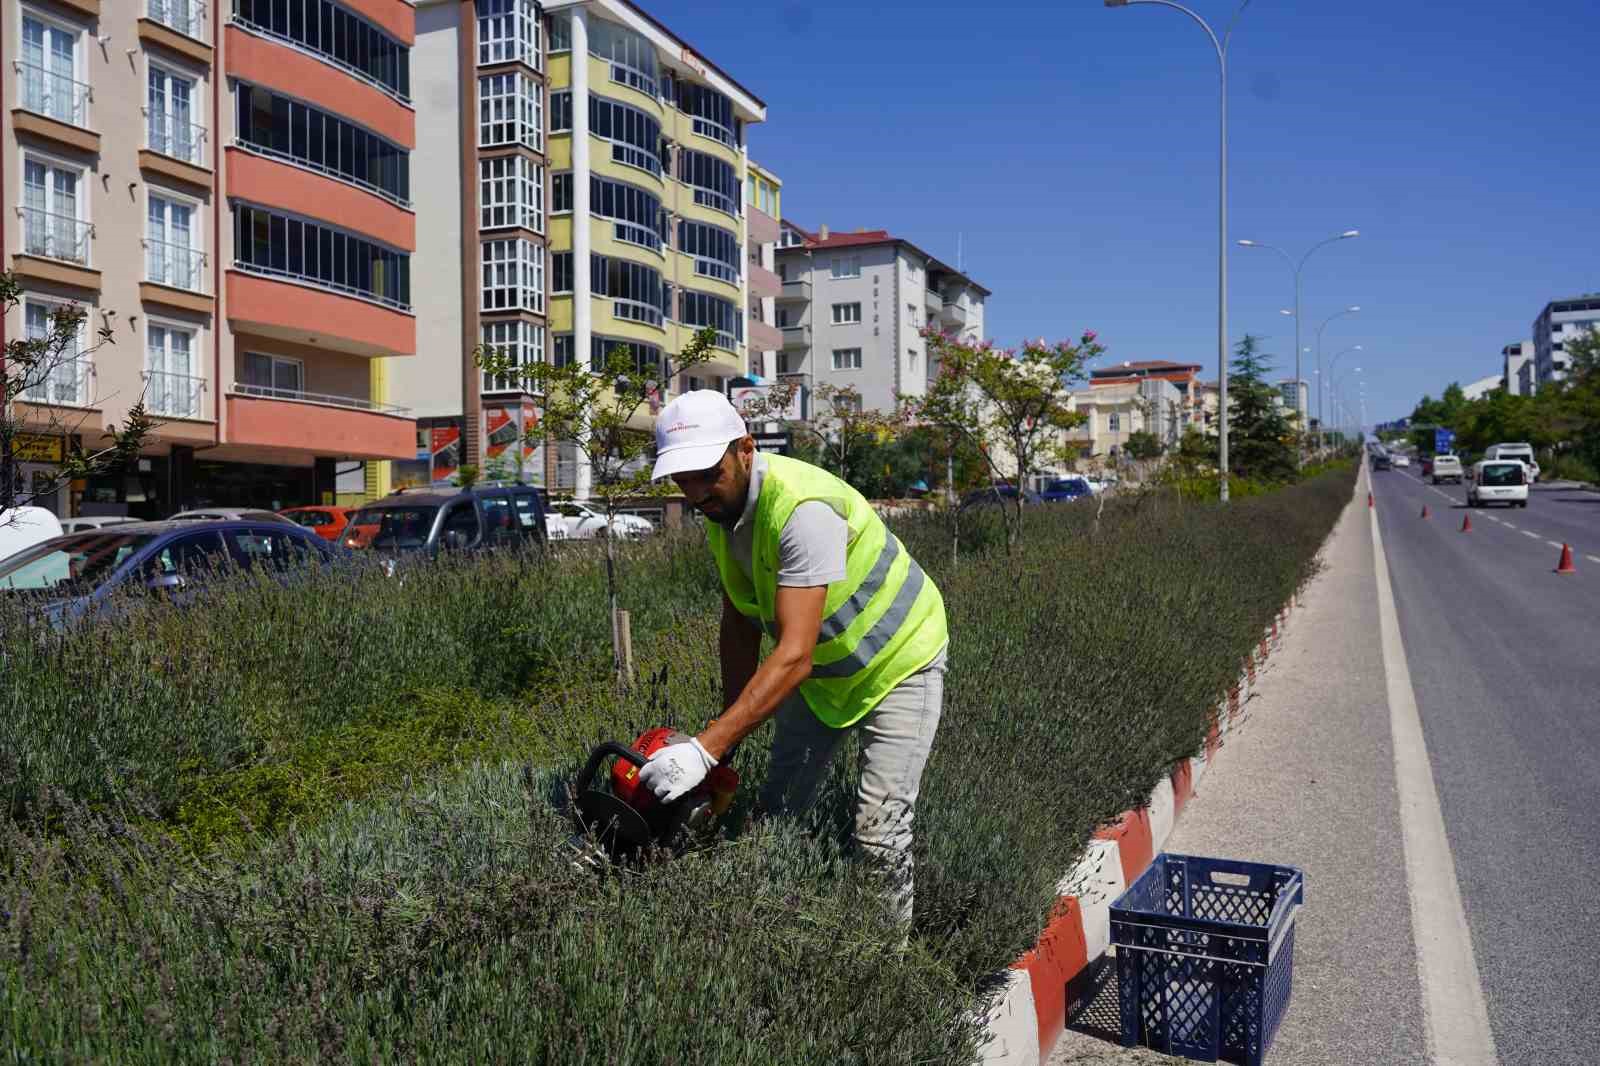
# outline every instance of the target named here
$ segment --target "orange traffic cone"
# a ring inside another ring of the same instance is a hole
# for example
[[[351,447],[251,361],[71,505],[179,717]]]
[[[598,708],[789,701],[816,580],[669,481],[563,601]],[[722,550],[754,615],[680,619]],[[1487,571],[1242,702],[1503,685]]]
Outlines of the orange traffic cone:
[[[1430,517],[1430,513],[1427,505],[1424,504],[1421,511],[1420,518],[1426,519]]]
[[[1564,543],[1555,573],[1561,574],[1576,574],[1572,549],[1569,545]]]
[[[1472,531],[1472,527],[1470,519],[1470,514],[1464,516],[1460,532],[1468,532]]]

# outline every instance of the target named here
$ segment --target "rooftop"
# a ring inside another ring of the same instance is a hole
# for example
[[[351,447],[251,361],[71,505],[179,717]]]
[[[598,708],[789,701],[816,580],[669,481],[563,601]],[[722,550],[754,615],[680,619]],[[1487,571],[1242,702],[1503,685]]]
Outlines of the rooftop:
[[[812,251],[884,245],[894,245],[909,249],[927,260],[929,271],[944,273],[957,277],[987,297],[993,293],[965,273],[941,261],[910,241],[893,236],[889,231],[860,229],[853,232],[834,232],[825,227],[814,233],[789,220],[783,220],[785,225],[802,235],[805,244],[778,248],[779,253],[798,250]]]
[[[1164,360],[1141,360],[1139,361],[1125,361],[1119,364],[1094,369],[1091,373],[1091,377],[1111,377],[1145,375],[1153,373],[1188,371],[1198,373],[1203,367],[1199,364],[1193,364]]]

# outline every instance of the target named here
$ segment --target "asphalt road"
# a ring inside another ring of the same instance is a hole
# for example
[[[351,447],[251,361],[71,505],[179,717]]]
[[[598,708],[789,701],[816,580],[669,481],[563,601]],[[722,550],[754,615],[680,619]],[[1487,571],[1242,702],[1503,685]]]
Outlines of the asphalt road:
[[[1600,1062],[1600,494],[1535,485],[1527,509],[1466,509],[1461,486],[1431,487],[1403,470],[1374,474],[1372,480],[1407,657],[1501,1063],[1510,1066]],[[1578,574],[1553,573],[1563,541],[1574,547]],[[1473,530],[1458,531],[1469,513]],[[1427,503],[1431,518],[1418,517]]]
[[[1561,1066],[1600,1063],[1600,494],[1538,485],[1526,509],[1466,509],[1463,486],[1429,486],[1403,469],[1370,476],[1399,629],[1499,1064]],[[1268,1059],[1275,1066],[1428,1063],[1415,932],[1429,922],[1411,913],[1375,578],[1376,562],[1364,494],[1344,516],[1325,552],[1326,565],[1270,664],[1242,729],[1232,735],[1178,825],[1167,850],[1296,864],[1306,870],[1307,900],[1298,924],[1293,1002]],[[1181,1062],[1068,1033],[1050,1066],[1140,1066]],[[1575,548],[1577,575],[1553,573],[1563,541]],[[1459,532],[1470,512],[1473,530]]]

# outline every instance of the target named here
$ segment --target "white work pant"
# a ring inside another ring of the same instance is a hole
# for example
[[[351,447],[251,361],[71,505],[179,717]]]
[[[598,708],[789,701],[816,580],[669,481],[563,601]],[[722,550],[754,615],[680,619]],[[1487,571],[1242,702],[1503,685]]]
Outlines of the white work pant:
[[[811,806],[832,757],[847,736],[857,734],[861,747],[861,775],[854,808],[854,838],[863,855],[887,880],[887,898],[893,913],[903,925],[911,922],[913,906],[912,822],[922,776],[941,715],[947,648],[928,665],[899,684],[870,713],[850,727],[838,729],[822,724],[797,691],[778,710],[768,776],[760,795],[761,806],[772,815],[800,815]]]

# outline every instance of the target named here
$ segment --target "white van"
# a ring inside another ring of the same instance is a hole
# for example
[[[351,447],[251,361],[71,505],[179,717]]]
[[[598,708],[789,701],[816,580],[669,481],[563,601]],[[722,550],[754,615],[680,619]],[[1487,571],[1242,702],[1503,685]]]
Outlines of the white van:
[[[42,507],[23,506],[0,513],[0,561],[46,540],[62,535],[63,531],[60,521],[54,513]]]
[[[1528,500],[1528,483],[1527,470],[1522,460],[1508,459],[1487,459],[1474,464],[1471,481],[1467,489],[1467,502],[1469,507],[1482,507],[1492,503],[1503,503],[1509,506],[1526,507]]]
[[[1530,444],[1525,443],[1499,443],[1491,446],[1485,451],[1484,460],[1517,460],[1523,462],[1529,471],[1529,482],[1537,481],[1540,469],[1534,458],[1534,452]]]

